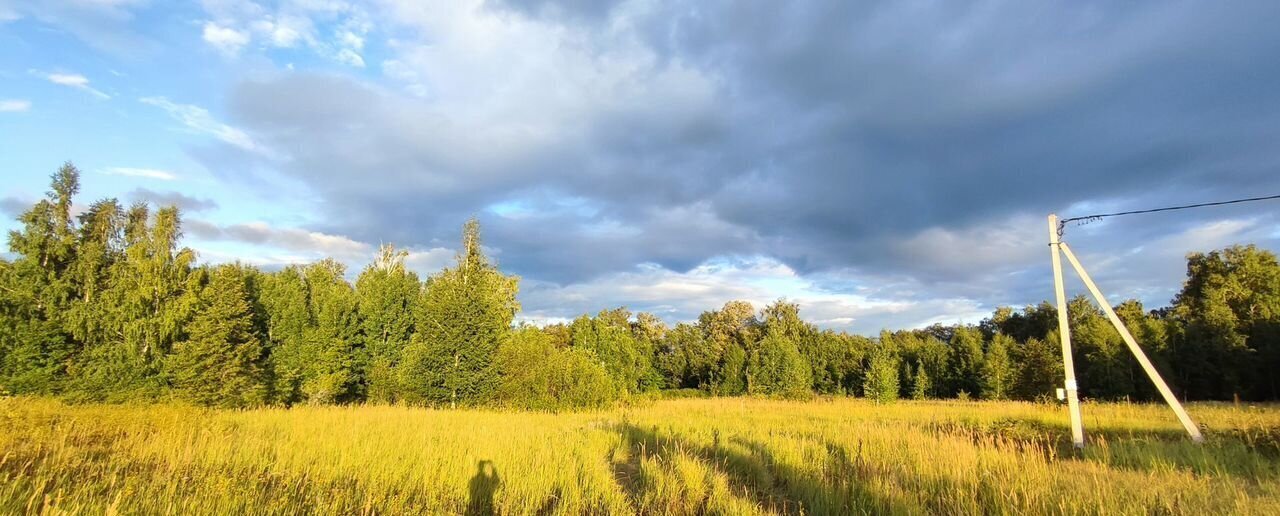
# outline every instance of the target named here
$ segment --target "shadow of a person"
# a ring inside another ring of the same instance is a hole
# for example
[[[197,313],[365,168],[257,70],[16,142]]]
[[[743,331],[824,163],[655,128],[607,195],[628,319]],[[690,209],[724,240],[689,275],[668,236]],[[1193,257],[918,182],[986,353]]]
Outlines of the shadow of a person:
[[[471,516],[490,515],[494,514],[493,498],[494,492],[500,483],[500,479],[491,461],[482,460],[477,463],[477,471],[469,483],[470,497],[465,515]]]

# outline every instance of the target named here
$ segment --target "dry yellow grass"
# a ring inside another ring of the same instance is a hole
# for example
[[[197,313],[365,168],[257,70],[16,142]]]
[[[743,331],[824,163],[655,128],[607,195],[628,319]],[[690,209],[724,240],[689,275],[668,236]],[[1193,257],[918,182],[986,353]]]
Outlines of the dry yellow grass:
[[[5,513],[374,514],[496,512],[502,514],[684,514],[861,513],[1280,514],[1280,408],[1195,404],[1189,410],[1207,431],[1207,445],[1189,444],[1168,409],[1153,405],[1091,404],[1084,408],[1092,445],[1083,457],[1072,456],[1060,407],[1012,402],[906,402],[885,406],[849,399],[803,402],[750,399],[686,399],[604,411],[557,415],[469,410],[454,411],[382,406],[330,407],[221,411],[175,406],[69,406],[50,399],[0,399],[0,512]]]

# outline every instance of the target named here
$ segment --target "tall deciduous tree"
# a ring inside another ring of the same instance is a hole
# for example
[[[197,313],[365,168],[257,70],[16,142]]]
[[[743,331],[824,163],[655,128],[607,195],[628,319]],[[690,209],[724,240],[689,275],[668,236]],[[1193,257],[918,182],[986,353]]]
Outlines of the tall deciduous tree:
[[[711,392],[730,395],[746,392],[747,386],[745,375],[746,363],[752,346],[759,340],[760,327],[751,304],[744,301],[730,301],[723,306],[721,310],[704,312],[699,317],[698,325],[704,332],[704,347],[688,354],[690,374],[708,387]]]
[[[401,390],[397,372],[403,353],[414,331],[413,318],[414,306],[420,295],[421,285],[416,274],[406,269],[403,263],[407,253],[384,244],[375,259],[361,274],[355,283],[364,347],[367,358],[365,366],[365,393],[368,400],[376,402],[392,402],[398,398]]]
[[[962,391],[971,395],[976,395],[981,392],[982,382],[982,364],[984,356],[982,333],[978,328],[970,326],[962,326],[955,328],[950,340],[951,350],[950,354],[949,375],[951,386],[951,393],[955,395]]]
[[[203,279],[202,274],[192,274],[195,253],[180,246],[181,220],[178,208],[171,206],[162,208],[153,213],[145,203],[135,203],[125,215],[124,240],[124,257],[111,267],[110,288],[102,293],[105,308],[99,314],[109,338],[88,348],[73,365],[72,378],[74,397],[87,400],[116,401],[160,396],[164,386],[160,373],[165,358],[175,343],[185,338],[186,327],[197,305]]]
[[[1057,334],[1053,333],[1049,339],[1032,338],[1019,347],[1013,355],[1018,363],[1017,378],[1013,391],[1019,398],[1033,400],[1052,396],[1056,388],[1062,386],[1063,378],[1062,359]]]
[[[899,396],[899,359],[897,347],[892,336],[887,332],[882,332],[879,342],[871,349],[863,386],[864,396],[881,403],[894,402]]]
[[[17,218],[23,229],[9,231],[9,249],[19,257],[7,266],[0,278],[3,283],[2,305],[8,330],[0,333],[0,379],[12,393],[54,393],[61,390],[67,364],[79,349],[75,342],[66,332],[65,317],[75,295],[72,268],[75,262],[75,230],[71,213],[73,197],[79,190],[79,171],[67,162],[51,178],[51,188],[46,197]]]
[[[775,395],[794,398],[804,397],[812,393],[812,379],[810,367],[801,354],[795,337],[787,335],[785,330],[775,326],[767,331],[766,335],[754,348],[747,365],[748,392],[755,394]]]
[[[1174,339],[1179,372],[1179,384],[1193,396],[1228,399],[1236,395],[1246,398],[1277,397],[1280,393],[1280,382],[1274,373],[1280,366],[1280,267],[1274,254],[1251,246],[1235,246],[1205,254],[1193,253],[1188,258],[1187,279],[1182,290],[1174,300],[1172,315],[1180,324],[1180,330]]]
[[[1012,390],[1016,372],[1008,349],[1017,344],[1009,337],[1001,333],[995,333],[987,350],[982,366],[982,397],[986,399],[1001,400],[1008,398]]]

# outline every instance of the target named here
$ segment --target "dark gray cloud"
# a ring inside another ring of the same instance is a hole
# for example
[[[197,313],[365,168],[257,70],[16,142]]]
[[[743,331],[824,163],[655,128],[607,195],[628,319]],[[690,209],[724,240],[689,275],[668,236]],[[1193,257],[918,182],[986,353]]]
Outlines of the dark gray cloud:
[[[174,191],[157,191],[139,187],[128,193],[124,196],[131,201],[135,202],[139,201],[151,203],[160,206],[176,206],[186,213],[202,212],[217,209],[218,204],[210,199],[190,196]]]
[[[16,218],[29,209],[35,204],[35,201],[25,200],[17,197],[5,196],[0,199],[0,213],[11,219]]]
[[[295,74],[243,83],[230,95],[232,119],[258,142],[286,157],[271,165],[309,187],[333,215],[317,231],[426,247],[454,240],[462,219],[478,214],[504,266],[531,279],[571,285],[653,263],[680,273],[719,255],[765,255],[836,288],[874,283],[879,290],[922,298],[945,293],[990,303],[1043,299],[1044,213],[1103,206],[1141,207],[1280,191],[1280,155],[1273,149],[1280,117],[1280,67],[1268,66],[1280,52],[1279,5],[1261,1],[1220,6],[1189,2],[920,4],[897,2],[673,2],[608,4],[534,2],[496,6],[515,27],[508,43],[499,29],[485,35],[490,49],[509,43],[521,51],[495,57],[437,36],[432,50],[398,56],[425,79],[417,96],[343,77]],[[1218,216],[1250,217],[1253,209],[1165,217],[1149,225],[1114,226],[1119,236],[1097,238],[1097,252],[1130,252],[1147,242],[1185,243],[1175,238]],[[1274,218],[1232,235],[1274,240]],[[450,85],[454,75],[464,76],[475,93]],[[1112,268],[1140,278],[1153,277],[1139,268]],[[541,46],[529,34],[560,38]]]
[[[508,10],[528,16],[540,17],[544,19],[578,21],[589,23],[599,23],[609,15],[623,1],[615,0],[499,0],[485,2],[488,6],[496,10]]]

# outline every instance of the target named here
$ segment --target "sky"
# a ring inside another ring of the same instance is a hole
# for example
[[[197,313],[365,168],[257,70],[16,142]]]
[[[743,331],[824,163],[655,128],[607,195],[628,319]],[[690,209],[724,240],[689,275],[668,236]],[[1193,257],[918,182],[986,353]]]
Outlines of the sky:
[[[331,257],[346,263],[353,279],[385,242],[408,250],[407,265],[425,277],[452,262],[464,220],[479,218],[486,248],[504,271],[520,275],[521,320],[544,324],[619,305],[682,322],[737,298],[761,306],[780,297],[800,304],[802,315],[822,327],[865,334],[937,323],[977,323],[999,305],[1022,306],[1052,298],[1046,218],[1280,194],[1280,2],[752,1],[205,0],[0,0],[0,229],[15,229],[13,218],[45,193],[49,175],[67,160],[82,170],[81,204],[107,197],[180,206],[186,243],[205,264],[239,260],[269,269]],[[1150,307],[1165,306],[1182,285],[1186,255],[1238,243],[1280,250],[1280,201],[1110,219],[1066,228],[1065,238],[1113,302],[1135,297]],[[1068,295],[1086,291],[1071,277]]]

